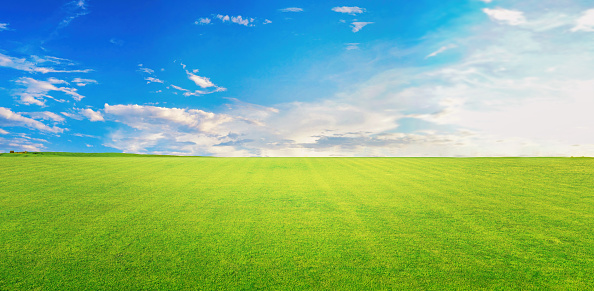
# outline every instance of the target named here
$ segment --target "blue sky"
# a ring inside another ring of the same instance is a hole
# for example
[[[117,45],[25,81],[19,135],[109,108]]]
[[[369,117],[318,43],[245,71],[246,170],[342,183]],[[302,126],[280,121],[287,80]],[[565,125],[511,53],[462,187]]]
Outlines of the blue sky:
[[[106,1],[80,0],[72,1],[7,1],[0,10],[0,150],[154,153],[158,154],[238,156],[594,156],[594,50],[594,4],[590,1],[516,1],[492,0],[438,1]]]

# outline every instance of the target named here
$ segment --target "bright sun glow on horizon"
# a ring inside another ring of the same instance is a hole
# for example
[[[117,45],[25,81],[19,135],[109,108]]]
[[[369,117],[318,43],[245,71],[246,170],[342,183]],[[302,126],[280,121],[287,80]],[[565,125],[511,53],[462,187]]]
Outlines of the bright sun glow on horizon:
[[[367,1],[326,4],[318,1],[250,1],[177,1],[175,5],[165,1],[107,1],[85,0],[6,2],[0,11],[0,137],[0,152],[19,151],[115,152],[186,155],[251,156],[594,156],[594,70],[594,3],[579,0],[557,1],[468,0],[464,1]]]

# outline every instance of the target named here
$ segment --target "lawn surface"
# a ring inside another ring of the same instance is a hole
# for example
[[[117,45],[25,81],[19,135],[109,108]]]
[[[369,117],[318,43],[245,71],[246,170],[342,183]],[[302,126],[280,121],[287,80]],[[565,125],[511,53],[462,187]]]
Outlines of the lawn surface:
[[[99,156],[82,157],[53,154],[14,158],[0,156],[0,290],[197,289],[313,289],[339,290],[380,289],[469,290],[494,289],[593,290],[594,283],[594,159],[584,158],[230,158]]]

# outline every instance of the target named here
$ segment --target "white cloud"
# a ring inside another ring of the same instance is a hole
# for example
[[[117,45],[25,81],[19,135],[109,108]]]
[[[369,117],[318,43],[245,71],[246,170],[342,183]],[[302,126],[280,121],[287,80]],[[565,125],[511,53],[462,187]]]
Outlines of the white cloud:
[[[305,11],[301,8],[295,7],[291,7],[287,8],[279,9],[279,11],[284,12],[301,12]]]
[[[13,57],[0,53],[0,67],[6,67],[28,72],[47,73],[87,73],[93,70],[87,69],[67,69],[72,63],[68,60],[52,57],[47,56],[43,58],[35,56],[30,57],[35,61],[31,61],[24,58],[19,58]],[[38,63],[43,63],[45,62],[50,62],[61,66],[62,68],[57,69],[52,67],[37,66]]]
[[[91,121],[93,122],[98,121],[104,121],[104,117],[102,115],[99,111],[93,111],[92,109],[86,108],[88,109],[80,109],[79,112],[81,115],[87,118]]]
[[[98,81],[91,79],[75,78],[71,81],[74,83],[78,86],[83,87],[89,84],[98,84]]]
[[[216,18],[223,22],[230,22],[245,26],[252,27],[254,26],[253,22],[256,20],[253,18],[245,18],[240,15],[236,16],[223,15],[219,14],[214,17]]]
[[[200,18],[194,22],[196,23],[194,24],[198,25],[202,25],[211,24],[211,19],[209,18]]]
[[[231,22],[246,26],[249,26],[253,19],[243,19],[242,16],[234,16],[236,17],[231,17]]]
[[[481,1],[488,4],[489,3],[490,3],[494,0],[479,0]]]
[[[352,31],[356,33],[357,32],[361,30],[361,29],[367,25],[372,24],[374,23],[372,22],[353,22],[351,23]]]
[[[0,129],[0,134],[7,135],[5,134],[9,134],[9,132],[1,128]]]
[[[214,87],[216,85],[212,83],[209,78],[198,76],[188,71],[186,71],[187,74],[189,79],[193,81],[194,83],[202,88]]]
[[[14,90],[13,96],[18,97],[20,103],[27,105],[33,104],[41,106],[45,106],[45,99],[48,98],[61,102],[64,100],[56,99],[49,94],[49,92],[54,91],[62,92],[71,96],[74,100],[79,101],[85,97],[77,93],[77,88],[72,88],[67,86],[59,87],[55,86],[58,84],[68,84],[66,81],[53,78],[50,78],[46,81],[42,81],[27,77],[22,77],[14,81],[18,84],[24,87],[24,88]]]
[[[408,57],[422,61],[446,51],[439,46],[444,43],[457,43],[462,49],[456,59],[430,66],[397,66],[386,71],[371,65],[371,77],[363,82],[353,82],[337,93],[314,101],[284,103],[268,107],[233,100],[221,112],[209,112],[200,110],[136,105],[105,105],[105,119],[121,124],[108,137],[107,145],[129,152],[162,153],[226,156],[467,156],[515,156],[594,155],[594,116],[590,112],[594,105],[591,95],[594,90],[594,53],[590,50],[593,40],[568,31],[574,24],[543,9],[530,11],[531,20],[494,13],[491,20],[513,25],[522,25],[522,29],[485,23],[459,31],[443,31],[425,37],[425,43],[406,51]],[[395,61],[395,50],[383,51],[376,47],[377,60]],[[536,22],[546,23],[545,19],[559,19],[554,24],[537,27]],[[335,78],[350,81],[347,72]],[[437,48],[434,55],[426,53]],[[193,93],[178,86],[185,93]]]
[[[431,53],[424,58],[426,59],[437,56],[437,55],[446,51],[447,50],[458,47],[455,45],[450,44],[450,45],[443,46],[441,47],[437,50]]]
[[[11,150],[20,151],[27,151],[36,152],[40,151],[45,148],[43,142],[48,142],[40,139],[31,138],[26,135],[20,135],[20,136],[9,138],[0,137],[0,148],[5,149],[7,151]]]
[[[224,22],[229,21],[230,21],[230,17],[227,15],[223,15],[219,14],[215,16],[217,18]]]
[[[165,82],[157,78],[151,77],[145,77],[145,79],[147,82],[147,84],[152,83],[163,83]]]
[[[261,24],[268,24],[272,23],[272,21],[268,19],[265,19],[263,23]]]
[[[0,125],[8,127],[25,127],[35,129],[42,131],[54,133],[60,133],[64,131],[64,129],[54,126],[50,127],[37,120],[23,116],[21,114],[13,112],[8,108],[0,107]]]
[[[332,11],[341,13],[345,13],[353,15],[360,14],[366,11],[364,10],[366,9],[358,7],[354,6],[354,7],[343,6],[341,7],[336,7],[332,8]]]
[[[8,30],[8,25],[10,24],[6,23],[0,23],[0,31]]]
[[[82,120],[83,118],[82,116],[76,113],[64,112],[59,112],[63,115],[70,118],[77,120]]]
[[[504,23],[514,26],[526,23],[526,20],[523,14],[523,12],[515,10],[511,10],[500,8],[490,9],[485,7],[482,11],[489,16],[490,19],[497,22]]]
[[[81,0],[74,0],[76,1],[72,1],[65,4],[63,9],[65,10],[68,15],[61,21],[58,27],[58,29],[63,28],[67,26],[75,19],[81,16],[87,15],[89,13],[87,9],[86,2],[87,1]]]
[[[19,114],[28,116],[34,119],[39,120],[50,120],[56,122],[61,123],[65,121],[65,119],[61,116],[52,112],[46,111],[42,111],[44,112],[20,112]]]
[[[347,43],[346,46],[346,50],[358,50],[359,48],[359,43]]]
[[[154,72],[155,71],[149,68],[144,67],[143,63],[138,65],[139,67],[138,71],[144,73],[149,74],[153,74]]]
[[[594,30],[594,9],[590,9],[586,11],[585,11],[580,18],[576,21],[576,25],[570,30],[574,32],[577,31],[582,31],[593,32]]]

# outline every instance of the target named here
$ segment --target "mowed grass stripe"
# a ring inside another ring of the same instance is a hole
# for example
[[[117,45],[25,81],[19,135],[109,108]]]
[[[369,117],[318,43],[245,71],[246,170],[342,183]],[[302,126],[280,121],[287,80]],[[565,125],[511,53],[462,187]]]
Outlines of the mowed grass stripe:
[[[47,157],[43,158],[0,159],[0,166],[9,168],[20,179],[0,179],[0,285],[10,289],[193,289],[196,285],[208,289],[417,289],[589,289],[592,285],[592,228],[588,222],[592,215],[591,185],[592,161],[587,159],[440,159],[258,158],[218,159],[214,158]]]

